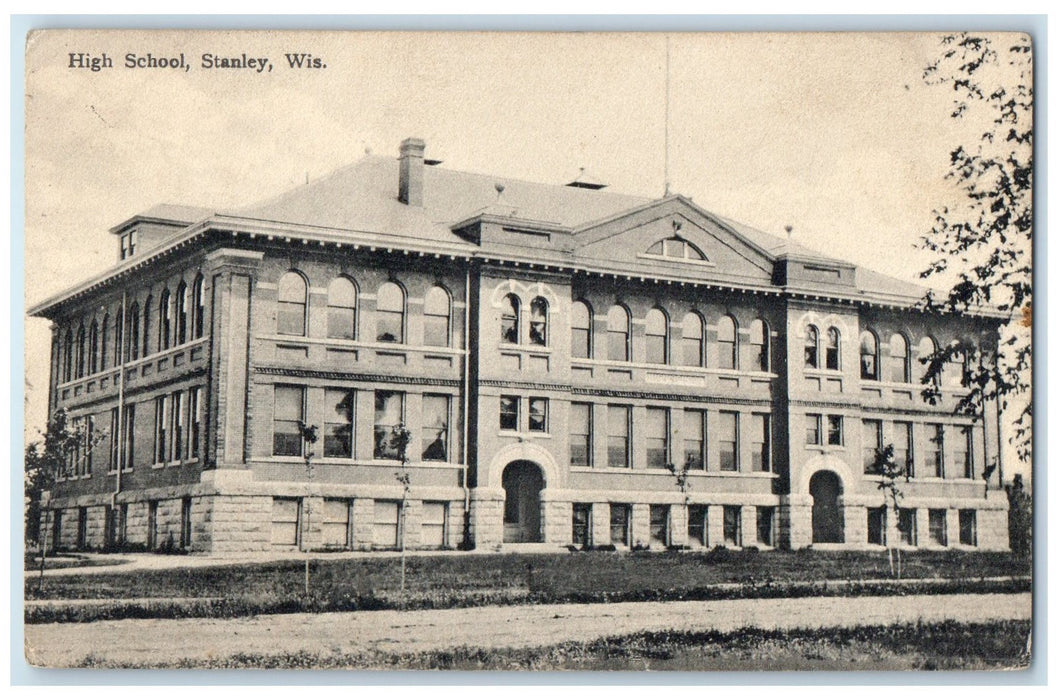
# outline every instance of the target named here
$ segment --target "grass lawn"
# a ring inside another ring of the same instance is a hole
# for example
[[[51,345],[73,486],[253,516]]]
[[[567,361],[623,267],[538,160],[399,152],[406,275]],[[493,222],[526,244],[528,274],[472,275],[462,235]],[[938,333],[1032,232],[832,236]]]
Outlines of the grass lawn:
[[[407,588],[404,597],[399,594],[400,563],[398,558],[360,558],[317,560],[312,563],[310,596],[304,594],[304,562],[296,560],[269,563],[45,577],[41,589],[35,576],[25,580],[25,600],[113,600],[106,604],[26,605],[24,620],[27,624],[137,618],[236,617],[259,614],[410,608],[445,608],[497,604],[690,600],[835,595],[938,594],[964,592],[1012,592],[1028,590],[1027,581],[982,582],[981,577],[1029,575],[1030,564],[1007,553],[949,552],[917,552],[904,555],[903,578],[946,578],[946,583],[909,584],[891,579],[886,553],[799,551],[715,551],[701,553],[595,552],[414,557],[407,561]],[[844,582],[840,585],[814,583],[823,580]],[[881,583],[864,583],[874,579],[887,579]]]
[[[824,671],[874,670],[986,670],[1026,668],[1029,661],[1024,649],[1032,624],[1026,620],[975,624],[953,622],[781,631],[766,631],[752,628],[729,632],[645,632],[587,642],[571,642],[534,648],[486,650],[463,647],[448,650],[409,654],[367,652],[348,656],[304,653],[279,655],[239,654],[207,661],[173,660],[169,668],[274,668],[461,670],[546,670],[757,671],[805,670]],[[106,662],[90,655],[81,662],[81,667],[106,667]]]

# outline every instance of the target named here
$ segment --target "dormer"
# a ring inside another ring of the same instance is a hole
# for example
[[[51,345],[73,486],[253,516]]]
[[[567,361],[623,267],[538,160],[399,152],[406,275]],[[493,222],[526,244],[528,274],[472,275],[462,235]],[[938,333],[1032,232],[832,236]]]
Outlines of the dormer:
[[[123,262],[156,248],[166,240],[189,225],[210,215],[212,211],[198,208],[169,205],[158,205],[143,213],[138,214],[110,229],[110,232],[118,238],[118,246],[119,262]]]

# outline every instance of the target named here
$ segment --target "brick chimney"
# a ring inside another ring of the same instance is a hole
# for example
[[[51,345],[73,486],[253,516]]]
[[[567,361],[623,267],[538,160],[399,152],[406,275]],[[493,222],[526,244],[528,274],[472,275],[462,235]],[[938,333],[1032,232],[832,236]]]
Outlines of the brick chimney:
[[[423,179],[425,143],[422,139],[414,138],[407,138],[400,143],[399,173],[399,185],[398,200],[406,205],[419,207],[423,206]]]

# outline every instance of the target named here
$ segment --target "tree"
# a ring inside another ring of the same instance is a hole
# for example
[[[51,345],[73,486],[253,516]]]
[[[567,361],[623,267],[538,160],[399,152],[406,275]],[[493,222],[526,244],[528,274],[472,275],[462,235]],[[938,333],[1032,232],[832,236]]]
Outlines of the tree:
[[[1011,550],[1016,554],[1023,557],[1030,555],[1032,548],[1032,501],[1030,493],[1025,487],[1022,476],[1018,474],[1013,477],[1012,483],[1006,486],[1009,503],[1008,520],[1009,537]]]
[[[898,522],[900,508],[899,504],[903,494],[899,486],[900,481],[908,482],[910,478],[910,472],[907,467],[906,463],[902,465],[896,461],[894,447],[891,443],[876,451],[875,458],[868,472],[882,476],[877,486],[883,493],[887,510],[887,522]],[[900,577],[900,553],[886,532],[885,539],[892,576]],[[894,568],[894,549],[896,553],[896,565]]]
[[[412,438],[412,434],[402,422],[393,429],[389,438],[390,445],[396,454],[402,467],[395,474],[395,478],[402,487],[402,491],[398,530],[401,555],[401,580],[400,587],[402,608],[404,604],[406,568],[406,550],[405,543],[407,503],[411,488],[411,481],[410,474],[407,469],[407,450]]]
[[[314,425],[308,425],[299,420],[296,425],[304,447],[304,457],[307,475],[311,484],[314,476],[314,467],[311,461],[315,455],[312,447],[318,440],[318,427]],[[310,587],[310,548],[304,541],[309,532],[311,511],[311,499],[305,499],[304,525],[303,534],[303,546],[306,552],[304,579],[305,596],[308,596]]]
[[[41,532],[41,499],[45,491],[50,491],[59,475],[69,466],[69,461],[76,448],[83,443],[84,435],[82,431],[72,427],[66,409],[59,409],[50,418],[41,438],[29,444],[25,452],[24,477],[25,502],[24,515],[24,530],[27,547],[33,544],[43,544],[48,532]]]
[[[1022,413],[1018,416],[1012,441],[1022,459],[1031,459],[1031,353],[1033,130],[1032,48],[1029,36],[1012,34],[985,36],[962,33],[942,37],[940,57],[924,69],[925,84],[952,90],[952,119],[963,122],[978,120],[986,125],[973,143],[954,145],[946,178],[957,186],[958,198],[934,210],[934,225],[923,238],[923,247],[937,256],[921,275],[924,279],[951,274],[957,280],[946,295],[929,294],[924,302],[927,309],[959,313],[990,305],[1009,318],[996,339],[996,356],[989,347],[979,348],[965,341],[950,343],[928,358],[923,396],[931,402],[937,401],[940,374],[944,365],[962,353],[966,359],[963,383],[971,391],[956,407],[961,414],[980,415],[985,402],[996,401],[1002,410],[1012,398],[1026,399]]]

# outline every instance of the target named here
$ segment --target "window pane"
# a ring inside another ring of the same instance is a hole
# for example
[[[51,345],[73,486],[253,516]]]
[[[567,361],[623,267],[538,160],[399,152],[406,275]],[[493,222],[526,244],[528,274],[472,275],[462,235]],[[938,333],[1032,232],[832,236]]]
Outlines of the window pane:
[[[750,369],[756,371],[767,371],[770,366],[769,358],[768,331],[767,327],[762,320],[757,319],[752,322],[750,329],[751,357],[750,359],[751,365]]]
[[[650,505],[650,545],[653,547],[664,547],[668,545],[668,534],[669,506],[665,505]]]
[[[404,396],[403,392],[381,391],[375,391],[374,441],[374,459],[401,459],[398,447],[393,440],[393,431],[402,424],[404,411]]]
[[[611,543],[615,545],[629,546],[630,522],[630,514],[631,506],[627,504],[611,504],[610,509],[610,525]]]
[[[424,461],[448,461],[448,429],[450,397],[443,395],[424,394],[423,398],[422,457]]]
[[[737,506],[723,506],[723,529],[724,543],[729,546],[741,546],[741,507]]]
[[[894,444],[894,460],[898,468],[910,470],[912,457],[911,452],[911,424],[898,422],[894,424],[893,446]]]
[[[624,406],[609,406],[607,423],[608,437],[608,466],[616,468],[627,468],[629,464],[629,429],[630,407]]]
[[[591,404],[573,403],[570,407],[570,464],[576,466],[588,466],[591,462]]]
[[[518,415],[519,401],[518,397],[512,396],[500,396],[500,430],[506,430],[517,431],[519,427]]]
[[[821,415],[809,414],[806,417],[806,445],[822,445],[821,426]]]
[[[356,315],[356,288],[352,281],[344,277],[336,277],[330,284],[328,288],[328,338],[355,339]]]
[[[689,409],[684,411],[683,431],[684,441],[684,463],[687,469],[704,469],[705,441],[704,443],[705,411]]]
[[[274,417],[273,454],[283,456],[300,456],[302,452],[302,442],[298,424],[303,418],[303,391],[302,387],[276,386],[274,390],[275,401],[274,410]]]
[[[424,301],[424,345],[442,347],[448,346],[450,342],[449,336],[450,304],[449,294],[443,289],[435,286],[429,290]]]
[[[750,441],[751,439],[753,467],[754,471],[769,471],[771,466],[770,429],[770,416],[762,414],[756,414],[752,416]]]
[[[808,326],[806,330],[804,342],[804,346],[805,368],[818,368],[818,330],[813,326]]]
[[[548,427],[547,422],[548,406],[548,402],[546,398],[534,397],[529,399],[529,430],[533,432],[547,432]]]
[[[878,380],[877,361],[877,341],[873,333],[869,331],[864,331],[860,337],[860,371],[862,379],[874,380]]]
[[[348,458],[353,456],[353,434],[355,399],[355,391],[351,389],[325,389],[324,457]]]
[[[737,341],[736,326],[734,321],[731,317],[725,316],[719,320],[717,328],[718,358],[719,367],[722,369],[735,369],[737,365]]]
[[[662,364],[667,363],[667,318],[663,312],[657,309],[653,309],[648,312],[645,321],[645,344],[646,356],[645,361],[649,363]]]
[[[669,464],[668,445],[668,410],[663,408],[647,408],[644,429],[644,439],[646,448],[647,468],[665,468]]]
[[[843,445],[843,423],[842,416],[837,416],[831,415],[827,417],[828,431],[828,445]]]
[[[280,278],[277,294],[277,330],[278,334],[305,335],[305,315],[307,292],[307,286],[303,277],[297,273],[292,271],[286,273]],[[166,324],[167,320],[163,319],[162,324]]]
[[[546,300],[540,297],[536,297],[531,301],[530,308],[530,314],[529,337],[530,344],[544,346],[547,344],[547,322],[548,306]]]
[[[720,471],[738,471],[738,453],[737,430],[738,417],[736,413],[721,411],[717,417],[717,432],[719,443]]]
[[[830,327],[827,332],[826,363],[826,369],[838,370],[839,366],[839,344],[840,338],[839,333],[836,328]]]
[[[396,283],[387,282],[379,287],[376,306],[376,342],[404,343],[404,292]]]
[[[503,298],[503,304],[501,308],[501,341],[515,344],[519,342],[519,314],[520,304],[518,299],[514,294],[509,294]]]
[[[697,367],[704,366],[705,362],[703,327],[701,317],[692,312],[685,315],[682,321],[682,334],[681,349],[682,361],[685,366],[693,366]]]
[[[629,320],[627,312],[623,307],[613,306],[608,313],[608,359],[614,361],[629,361],[629,345],[628,340]]]
[[[908,381],[907,364],[907,343],[904,337],[899,334],[894,334],[890,340],[890,353],[889,372],[888,379],[893,382],[904,383]]]
[[[863,421],[862,439],[863,441],[863,466],[865,473],[874,473],[878,470],[875,465],[878,453],[882,447],[881,442],[881,422],[876,420],[868,420]]]

